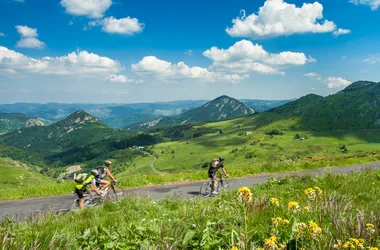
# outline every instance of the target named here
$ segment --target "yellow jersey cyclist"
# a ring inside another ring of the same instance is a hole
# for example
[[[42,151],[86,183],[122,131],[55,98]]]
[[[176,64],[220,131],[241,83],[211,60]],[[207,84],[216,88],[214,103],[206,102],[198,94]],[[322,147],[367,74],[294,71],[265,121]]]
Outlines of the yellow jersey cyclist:
[[[88,193],[87,188],[88,186],[92,187],[90,188],[95,191],[97,195],[101,194],[96,185],[96,176],[100,173],[96,170],[92,170],[90,175],[85,174],[81,174],[76,177],[75,180],[76,181],[75,190],[74,190],[77,195],[79,199],[79,207],[82,209],[84,206],[84,193]]]

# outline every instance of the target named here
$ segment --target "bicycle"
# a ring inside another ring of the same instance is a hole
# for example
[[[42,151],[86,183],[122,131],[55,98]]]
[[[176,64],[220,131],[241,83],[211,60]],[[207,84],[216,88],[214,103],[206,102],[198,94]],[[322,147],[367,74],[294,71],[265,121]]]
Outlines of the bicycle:
[[[205,197],[209,197],[211,194],[213,190],[213,188],[212,181],[209,181],[202,184],[200,190],[200,195],[204,196]],[[227,181],[222,177],[226,175],[225,174],[219,173],[219,180],[217,180],[217,182],[216,186],[217,192],[220,192],[228,189],[229,185],[228,181]]]
[[[105,193],[102,197],[103,197],[103,200],[112,202],[113,203],[117,203],[123,198],[125,194],[125,190],[115,185],[117,183],[112,181],[109,187],[108,187],[102,192],[106,192]]]
[[[101,197],[93,194],[89,192],[85,194],[84,195],[84,208],[86,207],[90,207],[95,206],[99,204],[101,200]],[[80,199],[78,198],[76,198],[71,206],[71,210],[75,210],[79,208],[80,208],[79,203]]]
[[[123,198],[125,193],[124,189],[117,187],[115,182],[111,182],[110,186],[108,187],[104,190],[104,194],[100,196],[95,194],[88,191],[87,192],[84,196],[84,207],[91,207],[100,204],[105,201],[108,201],[112,203],[117,203]],[[78,198],[74,200],[74,202],[71,207],[71,211],[79,208],[79,200]]]

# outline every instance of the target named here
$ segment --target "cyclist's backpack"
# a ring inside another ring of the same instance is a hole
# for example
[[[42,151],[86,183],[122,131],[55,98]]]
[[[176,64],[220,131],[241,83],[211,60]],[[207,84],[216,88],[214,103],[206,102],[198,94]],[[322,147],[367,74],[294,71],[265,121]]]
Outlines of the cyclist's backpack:
[[[219,163],[219,159],[218,158],[214,158],[210,163],[210,167],[215,168],[217,167]]]
[[[105,176],[105,167],[104,166],[100,166],[95,169],[99,172],[99,175],[98,176],[102,178],[106,177]]]
[[[82,184],[86,179],[88,175],[89,174],[84,173],[76,175],[76,177],[74,179],[75,182],[79,184]]]

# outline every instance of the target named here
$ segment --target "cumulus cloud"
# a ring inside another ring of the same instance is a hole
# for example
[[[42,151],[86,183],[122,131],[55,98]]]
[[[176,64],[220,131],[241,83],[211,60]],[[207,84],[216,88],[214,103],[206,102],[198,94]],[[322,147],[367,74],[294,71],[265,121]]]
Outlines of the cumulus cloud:
[[[333,32],[334,36],[344,35],[346,34],[350,34],[351,32],[351,30],[347,29],[342,29],[340,28],[338,29]]]
[[[380,5],[380,0],[350,0],[349,2],[353,3],[357,5],[361,4],[364,5],[368,5],[370,6],[372,10],[376,10]]]
[[[0,37],[4,37],[6,35],[2,32],[0,32]]]
[[[61,0],[61,3],[60,1],[61,6],[65,8],[65,11],[69,14],[77,16],[86,16],[90,18],[99,18],[103,17],[104,13],[109,9],[112,4],[112,0]]]
[[[330,77],[323,81],[327,84],[328,88],[334,88],[345,87],[351,84],[351,82],[340,77]]]
[[[16,26],[17,31],[20,35],[21,36],[21,40],[16,44],[16,47],[27,48],[44,48],[45,44],[43,42],[36,38],[37,37],[38,37],[37,29],[35,28],[31,28],[27,26],[23,26],[20,25]]]
[[[182,62],[176,64],[163,60],[159,59],[154,56],[146,56],[138,63],[132,65],[132,71],[136,74],[142,77],[153,78],[157,79],[161,81],[175,81],[187,79],[195,79],[204,82],[223,82],[236,83],[248,77],[248,75],[241,76],[237,74],[228,74],[221,72],[212,72],[205,68],[199,67],[191,67]]]
[[[280,71],[280,68],[292,65],[303,65],[316,59],[310,57],[308,58],[304,53],[287,51],[276,54],[268,53],[260,44],[253,44],[251,41],[243,40],[236,43],[227,49],[221,49],[214,47],[204,52],[203,55],[213,60],[211,67],[212,69],[221,70],[225,70],[238,73],[246,73],[254,71],[265,74],[284,74],[284,72]]]
[[[380,55],[374,55],[370,56],[363,60],[363,62],[367,63],[372,64],[380,63]]]
[[[304,3],[302,7],[298,7],[294,4],[289,4],[281,0],[267,0],[261,8],[260,6],[258,13],[254,13],[250,15],[246,16],[244,9],[241,16],[232,20],[233,26],[230,28],[226,28],[226,32],[231,36],[236,37],[263,38],[305,33],[323,33],[335,31],[337,27],[334,22],[328,20],[324,20],[323,15],[323,5],[317,2],[311,3]]]
[[[136,18],[127,17],[125,18],[117,19],[111,16],[106,18],[93,21],[89,22],[89,27],[100,26],[102,26],[102,31],[112,34],[118,34],[131,35],[142,32],[144,28],[144,24],[139,22],[140,21]]]
[[[131,79],[130,79],[123,75],[119,75],[113,74],[106,78],[106,79],[112,82],[125,83],[141,83],[141,80],[136,80],[138,81]]]
[[[32,58],[4,47],[0,46],[0,68],[15,71],[19,74],[37,74],[58,75],[65,76],[90,77],[107,76],[119,72],[122,68],[119,62],[106,57],[100,56],[96,54],[87,52],[88,51],[73,52],[61,57],[54,57]]]

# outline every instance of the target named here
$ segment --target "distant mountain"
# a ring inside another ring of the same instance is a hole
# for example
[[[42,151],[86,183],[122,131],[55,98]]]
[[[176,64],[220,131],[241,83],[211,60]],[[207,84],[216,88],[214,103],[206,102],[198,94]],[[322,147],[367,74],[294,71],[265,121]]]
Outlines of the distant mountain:
[[[53,121],[57,121],[63,119],[70,114],[79,110],[83,110],[90,114],[99,118],[106,124],[112,127],[119,128],[139,122],[152,119],[159,116],[170,116],[177,115],[196,107],[202,105],[208,101],[201,100],[190,100],[186,101],[177,101],[167,102],[147,103],[125,104],[70,104],[50,103],[46,104],[30,103],[0,104],[0,112],[7,113],[22,113],[41,118]]]
[[[244,99],[240,99],[241,102],[252,108],[257,112],[263,112],[277,107],[285,104],[292,101],[293,100],[264,100]]]
[[[183,101],[160,102],[150,103],[116,104],[71,104],[49,103],[46,104],[30,103],[0,104],[0,113],[21,113],[51,121],[58,121],[79,110],[82,110],[102,120],[107,125],[116,128],[120,128],[129,127],[130,125],[147,121],[166,116],[175,116],[191,110],[207,103],[210,100],[185,100]],[[286,103],[288,101],[254,100],[245,99],[240,101],[256,111],[262,112]]]
[[[122,132],[108,127],[98,119],[83,111],[76,111],[65,119],[45,127],[38,126],[24,127],[20,129],[1,136],[0,137],[0,144],[21,148],[26,150],[39,153],[42,155],[48,155],[55,152],[60,152],[74,146],[86,145],[97,140],[107,138],[115,134],[124,134],[127,132]]]
[[[3,133],[17,129],[18,129],[24,126],[25,123],[30,119],[34,118],[33,116],[24,114],[16,113],[12,113],[8,114],[4,113],[0,113],[0,134]]]
[[[131,147],[135,145],[142,146],[151,145],[159,142],[163,139],[158,136],[141,133],[134,133],[124,130],[110,128],[97,118],[83,111],[76,111],[63,120],[44,127],[39,126],[25,127],[19,129],[0,136],[0,143],[1,157],[10,157],[24,162],[28,161],[28,155],[33,156],[33,163],[42,158],[47,165],[64,166],[69,164],[87,161],[106,153]],[[23,150],[24,152],[17,150],[18,149]]]
[[[364,81],[359,81],[353,83],[338,93],[325,97],[314,95],[307,95],[297,100],[271,110],[270,112],[278,115],[278,119],[291,118],[300,118],[299,122],[293,127],[296,129],[321,130],[371,129],[380,128],[380,83]]]
[[[199,107],[174,117],[166,117],[158,118],[142,123],[129,127],[131,129],[145,129],[159,126],[177,124],[184,124],[196,122],[211,121],[216,121],[234,118],[249,115],[254,113],[255,111],[251,108],[237,100],[233,98],[226,96],[221,96]]]

